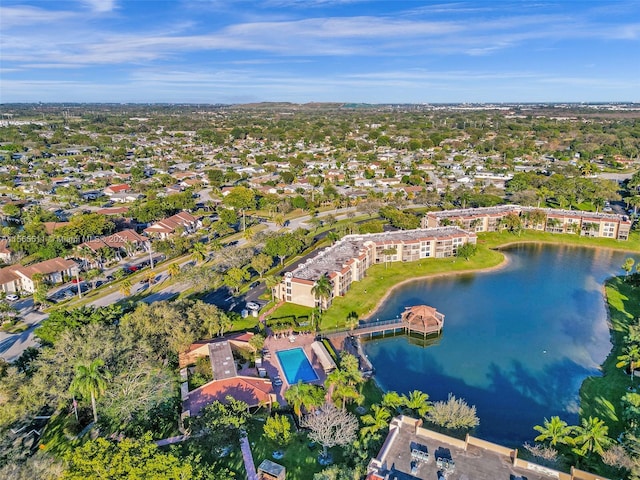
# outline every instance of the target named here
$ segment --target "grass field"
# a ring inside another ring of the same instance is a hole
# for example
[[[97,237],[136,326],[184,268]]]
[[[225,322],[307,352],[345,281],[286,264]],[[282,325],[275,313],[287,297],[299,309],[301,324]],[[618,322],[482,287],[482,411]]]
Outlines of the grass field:
[[[636,318],[640,317],[640,289],[632,287],[620,277],[616,277],[609,280],[605,285],[610,319],[610,328],[613,347],[609,355],[603,364],[601,377],[589,377],[583,383],[580,390],[581,417],[596,416],[604,420],[609,428],[609,436],[615,438],[623,431],[624,427],[620,417],[620,398],[626,393],[626,389],[630,384],[630,377],[621,368],[616,368],[617,358],[622,353],[623,345],[623,339],[628,330],[628,325]]]

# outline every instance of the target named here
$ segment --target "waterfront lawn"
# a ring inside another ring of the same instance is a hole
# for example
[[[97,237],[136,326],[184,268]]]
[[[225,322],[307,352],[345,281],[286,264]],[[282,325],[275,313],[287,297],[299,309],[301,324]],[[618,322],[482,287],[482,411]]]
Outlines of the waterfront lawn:
[[[287,479],[296,480],[307,480],[324,468],[318,463],[317,458],[323,448],[319,445],[309,448],[309,440],[305,432],[296,433],[291,441],[285,448],[280,448],[263,436],[263,430],[264,422],[254,418],[248,421],[247,432],[256,469],[264,459],[268,459],[286,467]],[[334,446],[330,451],[335,463],[341,463],[343,459],[342,449]],[[284,451],[284,457],[279,460],[273,459],[272,453],[277,450]]]
[[[350,312],[355,311],[360,319],[364,319],[371,315],[378,304],[388,291],[397,284],[404,281],[421,277],[489,268],[497,266],[504,260],[504,256],[499,252],[487,248],[480,245],[476,254],[467,261],[456,257],[437,259],[425,259],[408,263],[398,262],[374,265],[367,272],[367,276],[361,281],[353,282],[350,289],[344,297],[339,297],[334,299],[330,308],[323,314],[321,322],[321,329],[330,329],[344,327],[346,318]]]
[[[616,277],[608,281],[605,285],[610,319],[611,339],[613,344],[613,348],[602,366],[602,377],[589,377],[583,382],[580,391],[581,418],[596,416],[604,420],[609,428],[609,436],[614,439],[625,429],[621,419],[620,398],[626,393],[626,389],[630,384],[630,377],[621,369],[616,367],[617,357],[622,354],[623,344],[623,339],[628,330],[628,325],[636,318],[640,316],[640,289],[636,288],[625,282],[623,277]]]
[[[597,247],[638,252],[640,249],[640,232],[631,232],[630,236],[628,241],[621,241],[613,239],[603,238],[594,238],[577,235],[567,234],[554,234],[546,232],[528,230],[524,230],[520,235],[508,231],[498,232],[478,233],[478,245],[484,245],[489,248],[498,248],[509,244],[530,242],[547,243],[551,243],[559,245],[572,245],[588,247]]]
[[[290,317],[298,318],[299,317],[309,317],[312,311],[312,308],[305,306],[295,304],[291,303],[285,303],[277,309],[272,312],[269,316],[270,319],[274,319]]]

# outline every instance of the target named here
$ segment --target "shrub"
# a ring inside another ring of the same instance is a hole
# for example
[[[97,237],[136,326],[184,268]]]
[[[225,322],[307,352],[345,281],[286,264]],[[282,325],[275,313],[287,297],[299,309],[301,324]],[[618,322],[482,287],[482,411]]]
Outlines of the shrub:
[[[470,406],[462,399],[457,399],[453,394],[449,394],[448,401],[435,402],[427,415],[427,420],[439,426],[450,429],[469,429],[479,425],[479,420],[476,414],[476,406]]]

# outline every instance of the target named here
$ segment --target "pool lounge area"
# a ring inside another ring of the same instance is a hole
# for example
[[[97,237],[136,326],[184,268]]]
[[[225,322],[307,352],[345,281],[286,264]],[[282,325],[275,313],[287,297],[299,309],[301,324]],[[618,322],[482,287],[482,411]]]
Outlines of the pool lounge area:
[[[276,354],[283,372],[288,384],[292,385],[301,381],[304,383],[315,381],[319,379],[302,347],[297,347],[290,349],[277,351]]]

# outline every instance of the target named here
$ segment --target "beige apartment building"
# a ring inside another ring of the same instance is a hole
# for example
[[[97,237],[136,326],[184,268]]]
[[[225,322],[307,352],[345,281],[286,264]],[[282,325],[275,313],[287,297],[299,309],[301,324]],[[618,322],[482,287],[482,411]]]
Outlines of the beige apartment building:
[[[331,298],[342,296],[349,290],[352,282],[361,280],[370,266],[387,262],[409,262],[429,258],[444,258],[456,255],[458,248],[466,243],[476,244],[476,233],[465,231],[457,227],[441,227],[435,228],[346,236],[332,246],[326,248],[290,272],[286,272],[281,283],[273,289],[275,296],[283,301],[313,307],[319,304],[312,291],[317,280],[326,275],[330,279],[332,290],[330,298],[323,300],[323,309],[331,304]]]
[[[524,227],[552,233],[577,234],[584,236],[595,237],[613,238],[619,240],[628,240],[632,224],[632,220],[628,216],[608,213],[600,213],[544,208],[540,208],[512,205],[439,211],[427,213],[422,220],[422,228],[433,228],[448,225],[454,225],[466,230],[477,232],[485,232],[498,231],[505,216],[515,214],[522,218]]]

